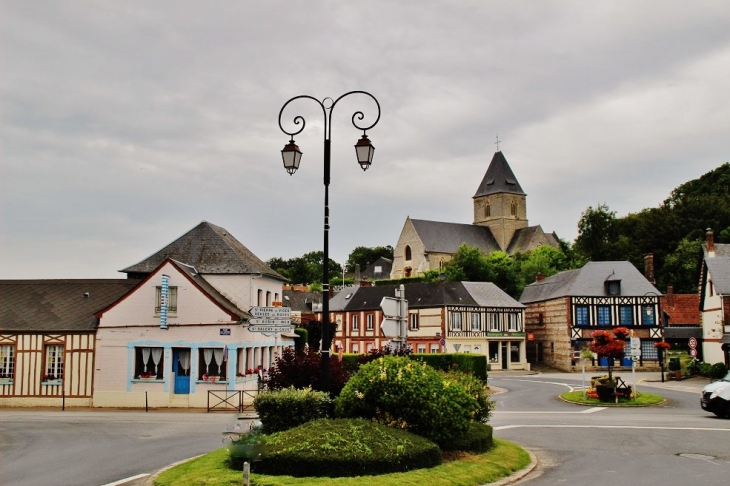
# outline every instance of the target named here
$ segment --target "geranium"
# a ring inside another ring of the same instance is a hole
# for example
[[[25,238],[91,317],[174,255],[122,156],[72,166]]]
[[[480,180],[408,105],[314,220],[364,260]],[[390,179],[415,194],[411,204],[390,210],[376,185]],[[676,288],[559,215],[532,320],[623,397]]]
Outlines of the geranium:
[[[659,350],[668,350],[671,348],[671,344],[667,342],[663,341],[659,341],[654,344],[654,348],[655,348]]]

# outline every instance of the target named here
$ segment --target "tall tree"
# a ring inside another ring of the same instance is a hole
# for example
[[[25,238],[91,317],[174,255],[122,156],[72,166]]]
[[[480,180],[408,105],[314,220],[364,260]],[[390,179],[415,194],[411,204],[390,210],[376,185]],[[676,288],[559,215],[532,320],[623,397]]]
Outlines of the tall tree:
[[[388,245],[388,246],[367,247],[361,246],[356,247],[350,254],[347,261],[347,267],[350,271],[354,271],[356,265],[360,265],[361,270],[364,270],[371,264],[381,257],[383,257],[392,260],[394,251],[392,246]]]
[[[611,211],[607,204],[599,204],[594,209],[591,205],[583,212],[578,223],[578,236],[575,241],[574,248],[584,259],[591,261],[604,261],[613,259],[613,244],[616,240],[616,233],[617,227],[615,211]]]

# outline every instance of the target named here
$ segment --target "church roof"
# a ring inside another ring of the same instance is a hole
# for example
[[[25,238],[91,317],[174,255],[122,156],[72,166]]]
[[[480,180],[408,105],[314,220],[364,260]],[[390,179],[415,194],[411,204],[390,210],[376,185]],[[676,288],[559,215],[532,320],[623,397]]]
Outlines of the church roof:
[[[411,219],[414,228],[427,252],[448,253],[454,254],[462,243],[478,248],[485,253],[501,250],[491,231],[488,227],[468,224],[453,223]]]
[[[473,198],[500,193],[505,193],[521,195],[526,195],[522,189],[507,161],[501,151],[497,151],[494,155],[477,191]]]
[[[284,281],[287,279],[267,265],[242,244],[225,229],[208,222],[204,221],[162,249],[143,260],[120,271],[123,273],[140,275],[149,274],[167,259],[172,259],[194,267],[202,274],[261,274]]]
[[[581,268],[562,272],[526,286],[519,300],[523,303],[539,302],[567,296],[584,297],[597,297],[606,296],[604,282],[609,279],[616,280],[621,280],[621,295],[636,296],[643,296],[649,294],[662,295],[629,261],[604,261],[602,262],[589,262]]]
[[[546,241],[542,244],[547,244],[555,248],[560,248],[559,242],[556,236],[551,233],[544,233],[540,225],[533,226],[517,229],[514,234],[510,242],[506,251],[508,254],[513,255],[517,253],[525,252],[529,250],[531,245],[536,238],[544,237]]]

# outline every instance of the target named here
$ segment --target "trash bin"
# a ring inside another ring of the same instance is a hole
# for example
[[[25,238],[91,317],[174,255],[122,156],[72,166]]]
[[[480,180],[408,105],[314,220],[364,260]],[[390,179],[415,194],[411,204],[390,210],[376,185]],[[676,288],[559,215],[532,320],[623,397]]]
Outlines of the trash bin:
[[[681,368],[680,359],[675,357],[673,358],[669,358],[669,371],[681,371]]]

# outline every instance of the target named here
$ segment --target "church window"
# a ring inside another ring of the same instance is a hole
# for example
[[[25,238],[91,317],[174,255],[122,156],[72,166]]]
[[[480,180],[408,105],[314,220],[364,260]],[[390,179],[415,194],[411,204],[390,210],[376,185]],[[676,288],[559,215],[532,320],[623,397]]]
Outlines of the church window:
[[[491,215],[491,207],[488,201],[485,206],[484,213],[485,217],[490,217]]]
[[[410,261],[412,259],[412,255],[410,246],[407,245],[405,248],[405,259],[406,261]]]
[[[516,214],[517,210],[515,201],[511,201],[510,212],[512,216],[516,216]]]

